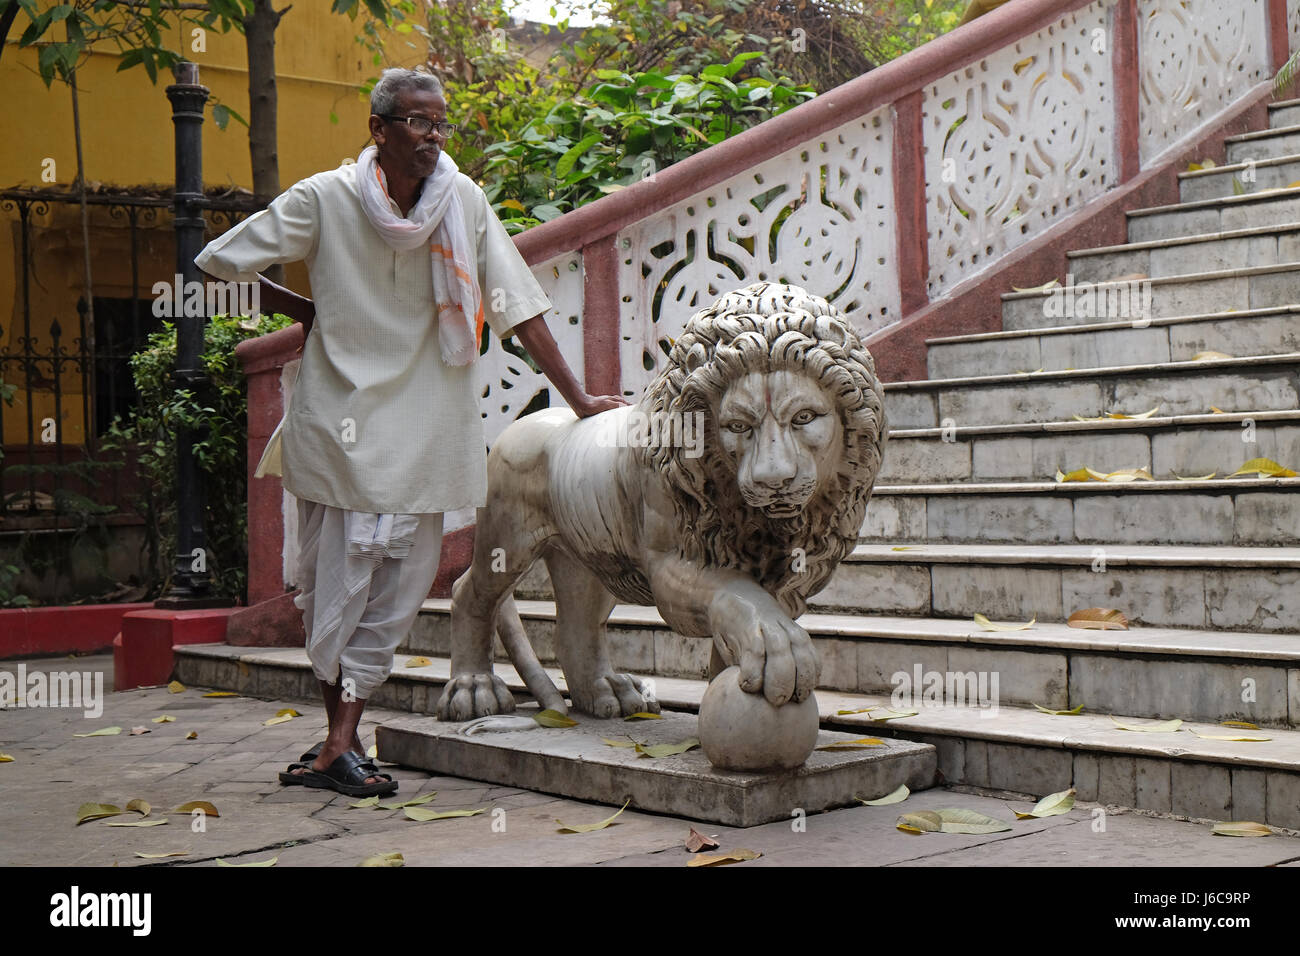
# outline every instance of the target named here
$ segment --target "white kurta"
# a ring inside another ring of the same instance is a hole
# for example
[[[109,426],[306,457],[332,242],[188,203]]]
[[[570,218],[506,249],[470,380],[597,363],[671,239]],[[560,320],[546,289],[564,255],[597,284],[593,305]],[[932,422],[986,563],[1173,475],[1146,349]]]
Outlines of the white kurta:
[[[257,274],[272,264],[304,260],[308,267],[316,313],[289,408],[263,460],[281,454],[284,488],[296,497],[358,512],[421,514],[483,506],[486,499],[486,455],[476,363],[454,368],[442,362],[433,297],[431,252],[426,248],[400,253],[387,245],[367,220],[358,197],[353,164],[299,181],[261,211],[211,242],[195,260],[199,268],[226,281],[256,281]],[[475,251],[486,322],[498,336],[506,336],[514,325],[551,309],[549,301],[480,190],[468,176],[457,174],[470,248]]]

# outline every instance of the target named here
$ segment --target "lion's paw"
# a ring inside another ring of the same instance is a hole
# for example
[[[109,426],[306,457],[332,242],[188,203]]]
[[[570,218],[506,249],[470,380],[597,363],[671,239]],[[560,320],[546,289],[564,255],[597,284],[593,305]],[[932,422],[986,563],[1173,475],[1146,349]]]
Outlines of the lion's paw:
[[[477,673],[455,676],[446,685],[436,709],[438,719],[447,722],[461,722],[480,717],[513,712],[515,708],[514,698],[502,680],[492,673]]]
[[[601,719],[623,716],[645,712],[660,713],[660,705],[654,696],[651,686],[646,682],[629,674],[615,674],[611,673],[596,679],[586,693],[576,694],[573,688],[569,688],[575,709]]]

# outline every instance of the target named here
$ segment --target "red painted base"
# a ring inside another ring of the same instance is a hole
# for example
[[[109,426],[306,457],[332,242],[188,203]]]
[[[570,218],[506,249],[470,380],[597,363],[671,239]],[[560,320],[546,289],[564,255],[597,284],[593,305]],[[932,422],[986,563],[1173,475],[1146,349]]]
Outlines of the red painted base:
[[[237,608],[226,608],[183,611],[151,609],[130,612],[121,620],[121,631],[113,641],[114,657],[114,688],[119,691],[142,686],[155,686],[169,682],[173,667],[172,647],[179,644],[216,643],[224,641],[228,618]]]
[[[302,620],[302,613],[292,601],[299,592],[295,590],[246,608],[239,608],[230,616],[225,638],[228,644],[239,646],[304,647],[307,642]]]
[[[108,650],[120,629],[122,619],[127,613],[152,608],[150,603],[111,604],[45,607],[0,610],[0,658],[77,653],[90,653]]]

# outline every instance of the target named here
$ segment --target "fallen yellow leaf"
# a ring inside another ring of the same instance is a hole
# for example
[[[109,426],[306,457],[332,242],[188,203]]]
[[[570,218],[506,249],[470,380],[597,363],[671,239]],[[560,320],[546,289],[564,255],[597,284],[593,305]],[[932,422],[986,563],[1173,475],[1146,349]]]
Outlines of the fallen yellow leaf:
[[[659,758],[679,755],[700,746],[699,740],[695,738],[690,738],[679,742],[650,745],[636,744],[635,749],[638,754],[643,757]]]
[[[1181,481],[1201,481],[1213,479],[1217,473],[1217,471],[1201,476],[1181,476],[1175,473],[1174,474],[1174,479]]]
[[[1130,623],[1123,613],[1116,609],[1088,608],[1076,611],[1070,615],[1066,622],[1068,627],[1083,629],[1128,629]]]
[[[541,726],[549,728],[569,728],[577,725],[577,721],[553,709],[544,709],[532,717]]]
[[[426,822],[434,820],[474,816],[486,812],[486,808],[480,808],[471,810],[465,809],[450,810],[441,812],[430,810],[420,807],[406,807],[403,812],[408,819],[419,822]]]
[[[1059,716],[1072,715],[1077,715],[1081,713],[1083,709],[1083,705],[1079,705],[1074,708],[1066,710],[1057,710],[1044,707],[1034,703],[1036,709],[1043,713]]]
[[[184,856],[188,855],[188,851],[174,851],[159,853],[148,853],[136,851],[134,856],[144,859],[160,859]]]
[[[1256,724],[1248,721],[1236,720],[1227,720],[1220,723],[1223,726],[1257,730],[1261,728]]]
[[[602,737],[602,741],[608,746],[619,748],[633,748],[637,746],[637,742],[633,740],[620,741]]]
[[[294,719],[294,715],[288,714],[283,714],[270,718],[263,722],[265,726],[271,726],[281,724],[290,721]]]
[[[377,803],[377,809],[388,810],[403,809],[422,806],[431,802],[435,799],[437,792],[436,791],[414,798],[408,800],[385,803]]]
[[[1269,459],[1260,457],[1249,460],[1239,469],[1228,477],[1255,472],[1261,477],[1298,477],[1296,472]]]
[[[1013,286],[1012,290],[1018,293],[1025,293],[1046,292],[1059,286],[1060,282],[1056,279],[1052,279],[1042,285],[1034,287],[1022,288]]]
[[[175,694],[183,692],[187,688],[181,682],[173,680],[167,685],[167,689],[170,693]]]
[[[8,754],[0,753],[0,763],[14,762],[15,758]]]
[[[627,722],[643,720],[658,720],[663,719],[662,715],[648,712],[638,712],[623,718]]]
[[[699,853],[686,863],[688,867],[700,867],[722,865],[753,860],[763,856],[760,852],[743,848],[716,854],[709,854]]]
[[[1181,719],[1174,719],[1154,724],[1144,725],[1136,725],[1123,722],[1111,715],[1111,719],[1115,722],[1119,729],[1130,731],[1161,733],[1169,733],[1177,731],[1183,722]]]
[[[1270,741],[1272,738],[1264,736],[1244,736],[1222,735],[1212,735],[1202,734],[1188,728],[1197,737],[1203,739],[1209,739],[1236,742],[1263,742]]]
[[[427,667],[432,665],[432,660],[426,657],[418,656],[407,659],[405,666],[408,668],[418,668]]]
[[[203,698],[227,698],[241,696],[235,693],[226,691],[213,691],[202,694]]]
[[[148,817],[152,809],[151,805],[142,799],[136,798],[128,802],[125,807],[125,810],[139,813],[144,817]]]
[[[119,735],[122,731],[122,727],[110,727],[102,728],[92,732],[81,734],[74,734],[73,736],[79,738],[102,736],[108,736]]]
[[[125,811],[114,805],[95,803],[85,803],[80,806],[77,812],[77,826],[92,820],[119,815]]]
[[[275,866],[278,860],[278,855],[268,860],[256,862],[238,864],[236,863],[230,863],[219,857],[216,861],[217,867],[270,867]]]
[[[866,800],[861,798],[855,797],[859,803],[868,806],[875,806],[888,805],[904,801],[911,794],[909,789],[904,783],[887,795],[871,800]]]
[[[113,827],[130,827],[134,828],[143,827],[151,827],[161,825],[166,825],[168,822],[166,818],[156,818],[152,819],[142,819],[137,821],[123,822],[111,822],[106,824],[106,826]]]
[[[1072,787],[1068,790],[1051,794],[1039,800],[1033,808],[1027,812],[1013,811],[1018,819],[1040,818],[1068,813],[1074,807],[1076,790]]]
[[[1192,357],[1190,361],[1204,361],[1228,359],[1234,358],[1234,356],[1219,351],[1211,350],[1206,350],[1195,353]]]
[[[1271,829],[1263,824],[1252,822],[1216,822],[1212,829],[1212,834],[1233,837],[1261,837],[1273,835]]]
[[[556,818],[556,823],[560,825],[559,832],[564,833],[582,833],[593,832],[610,826],[613,822],[627,807],[630,802],[630,798],[616,813],[604,820],[597,823],[589,824],[566,825]]]
[[[389,853],[379,854],[368,857],[358,864],[359,867],[400,867],[404,865],[404,858],[402,853],[398,852],[391,852]]]
[[[160,715],[160,716],[153,718],[151,722],[159,724],[166,723],[175,722],[175,717],[168,715]]]
[[[1030,629],[1036,624],[1036,615],[1032,618],[1030,622],[1022,624],[1005,624],[990,621],[986,616],[981,613],[976,613],[973,617],[974,622],[982,629],[988,631],[1018,631]]]
[[[205,801],[192,801],[183,804],[169,812],[174,813],[190,813],[196,810],[202,811],[206,816],[219,817],[220,815],[214,805]]]
[[[189,740],[193,740],[198,738],[197,732],[192,731],[187,734],[185,739]]]
[[[866,737],[848,740],[841,740],[814,748],[818,751],[852,749],[861,749],[870,747],[887,746],[882,739],[871,737]]]

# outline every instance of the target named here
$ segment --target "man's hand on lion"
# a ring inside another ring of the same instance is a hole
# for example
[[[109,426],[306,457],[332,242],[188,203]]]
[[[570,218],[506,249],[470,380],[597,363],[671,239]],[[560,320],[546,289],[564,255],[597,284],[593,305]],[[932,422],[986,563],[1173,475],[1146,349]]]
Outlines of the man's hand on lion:
[[[620,397],[615,395],[605,395],[593,396],[585,393],[571,405],[574,411],[580,419],[605,411],[630,404]]]
[[[747,693],[762,692],[770,703],[779,707],[791,699],[802,703],[815,688],[819,669],[816,653],[808,633],[789,618],[765,592],[747,594],[728,588],[715,595],[710,607],[710,624],[721,655],[725,661],[740,667],[739,685]]]

